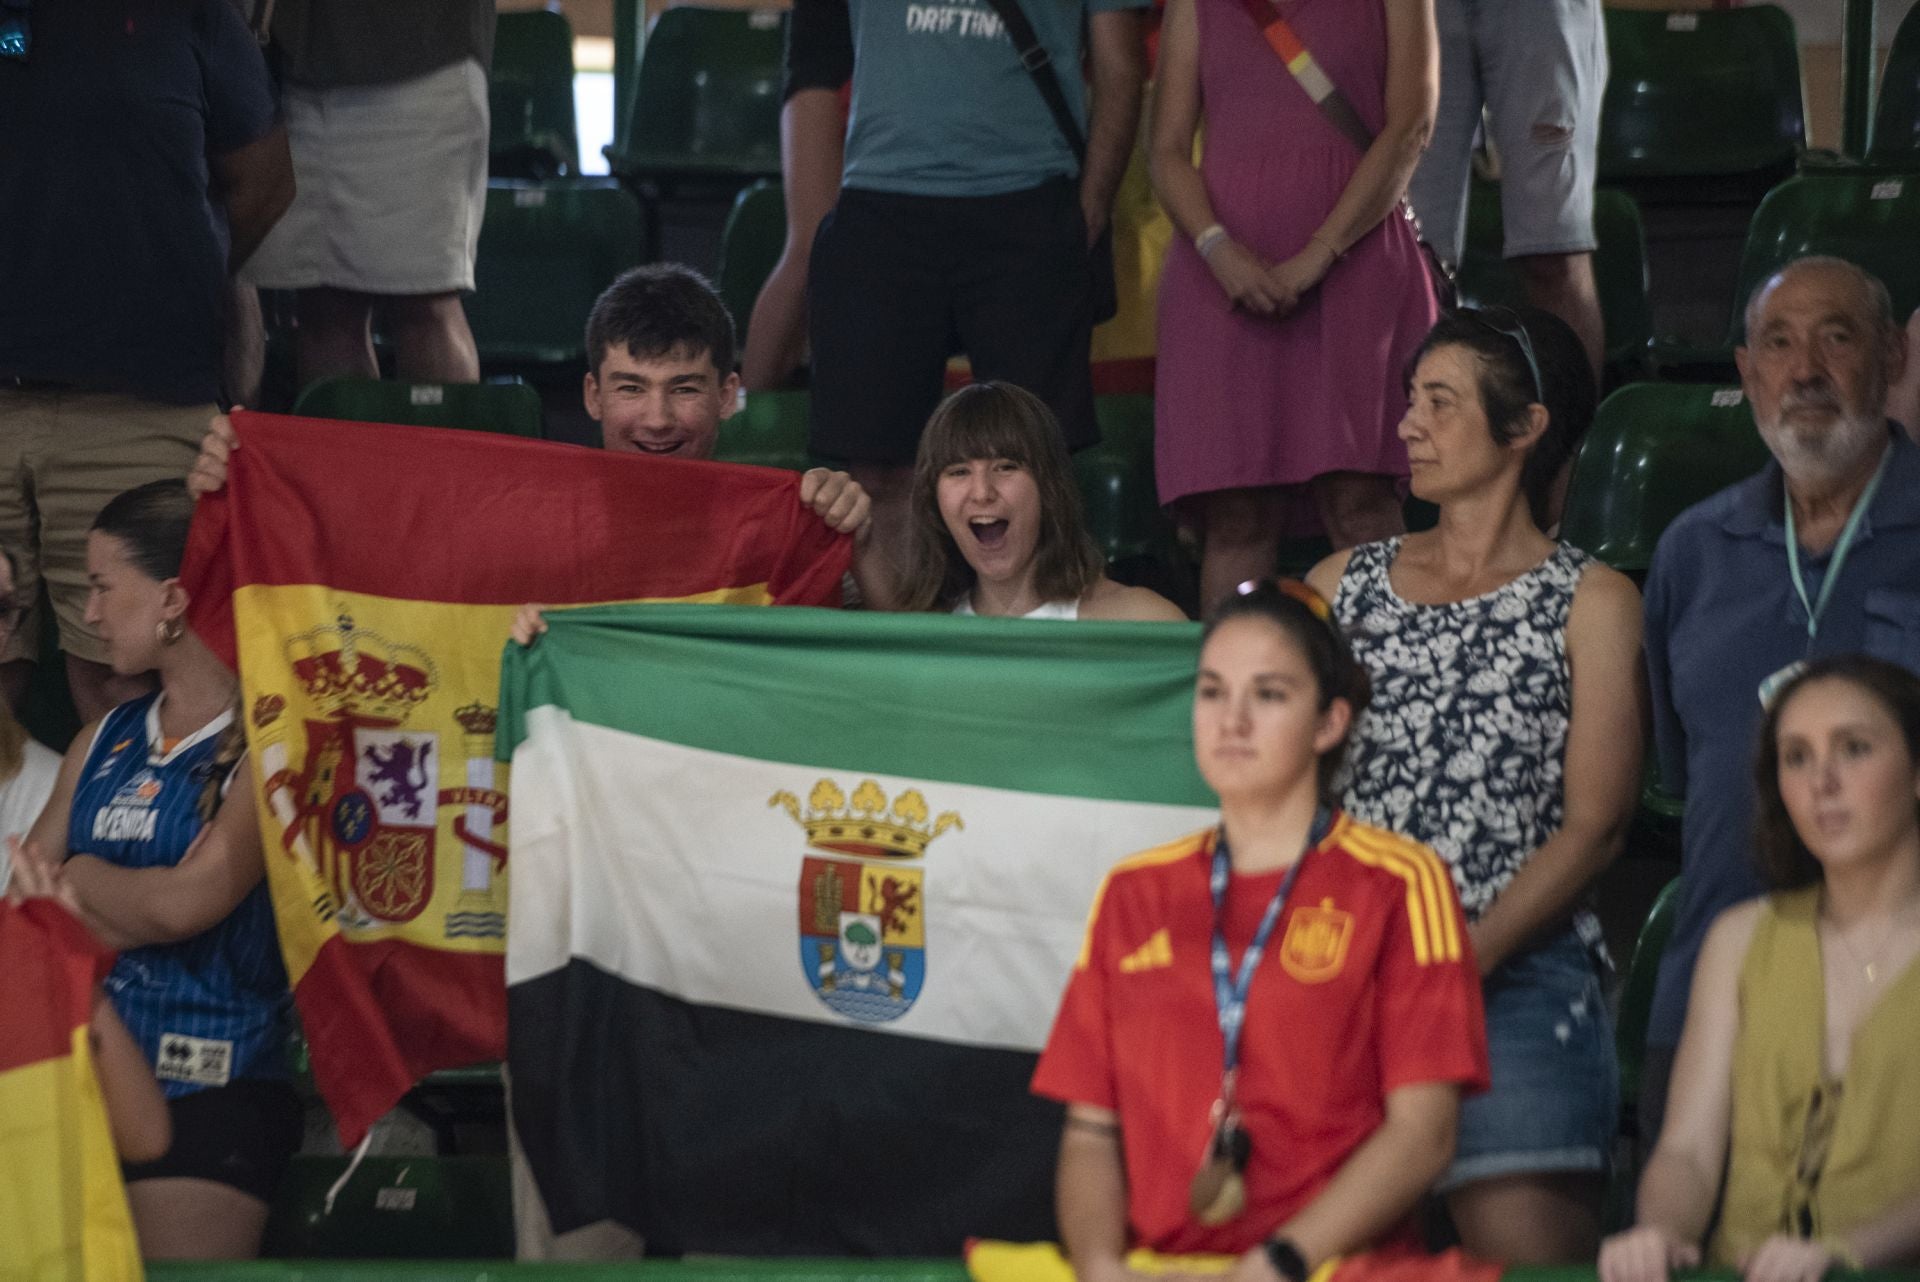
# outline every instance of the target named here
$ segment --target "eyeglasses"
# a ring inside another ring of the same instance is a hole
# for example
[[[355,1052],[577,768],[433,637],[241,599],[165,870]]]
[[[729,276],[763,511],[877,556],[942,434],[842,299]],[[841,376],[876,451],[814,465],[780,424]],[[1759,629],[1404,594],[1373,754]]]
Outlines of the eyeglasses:
[[[1524,358],[1531,376],[1535,403],[1545,404],[1544,382],[1531,339],[1516,313],[1506,307],[1490,307],[1477,309],[1461,309],[1460,313],[1489,330],[1508,338],[1517,344]]]
[[[1289,598],[1303,606],[1320,622],[1330,628],[1335,628],[1330,604],[1318,591],[1305,582],[1294,578],[1278,576],[1268,576],[1243,582],[1236,589],[1236,596],[1251,596],[1263,591],[1272,591]]]
[[[0,0],[0,57],[25,61],[31,49],[31,28],[29,19],[31,0]]]

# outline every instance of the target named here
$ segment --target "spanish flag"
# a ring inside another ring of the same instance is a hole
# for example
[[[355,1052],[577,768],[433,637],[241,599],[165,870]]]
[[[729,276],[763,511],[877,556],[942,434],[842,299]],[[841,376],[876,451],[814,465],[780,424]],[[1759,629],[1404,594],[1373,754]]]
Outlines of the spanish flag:
[[[507,769],[495,761],[494,736],[502,650],[516,606],[673,600],[750,604],[836,604],[851,546],[799,503],[797,475],[766,469],[620,454],[469,432],[241,414],[226,489],[200,502],[183,571],[196,632],[238,671],[278,931],[319,1089],[349,1144],[429,1071],[501,1058],[505,1043],[504,955],[509,862]]]
[[[89,1023],[95,985],[114,960],[69,914],[49,900],[34,900],[17,907],[0,900],[0,1112],[0,1278],[56,1282],[115,1282],[143,1277],[140,1258],[90,1044]]]

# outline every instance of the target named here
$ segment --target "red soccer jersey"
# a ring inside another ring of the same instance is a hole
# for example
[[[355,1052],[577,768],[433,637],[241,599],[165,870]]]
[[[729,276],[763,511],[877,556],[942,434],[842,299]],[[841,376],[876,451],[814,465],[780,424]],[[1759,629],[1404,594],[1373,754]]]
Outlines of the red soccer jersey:
[[[1428,847],[1340,814],[1325,838],[1308,853],[1249,989],[1237,1097],[1252,1144],[1245,1211],[1233,1221],[1210,1229],[1189,1216],[1188,1188],[1210,1141],[1210,1109],[1220,1092],[1223,1049],[1210,971],[1212,833],[1196,834],[1129,858],[1110,872],[1094,904],[1085,944],[1032,1083],[1037,1094],[1116,1111],[1121,1118],[1132,1233],[1137,1243],[1161,1252],[1239,1254],[1269,1236],[1313,1199],[1385,1117],[1385,1096],[1397,1087],[1424,1082],[1457,1082],[1469,1090],[1486,1089],[1488,1066],[1481,988],[1447,867]],[[1235,969],[1283,875],[1233,876],[1227,898],[1225,932]]]

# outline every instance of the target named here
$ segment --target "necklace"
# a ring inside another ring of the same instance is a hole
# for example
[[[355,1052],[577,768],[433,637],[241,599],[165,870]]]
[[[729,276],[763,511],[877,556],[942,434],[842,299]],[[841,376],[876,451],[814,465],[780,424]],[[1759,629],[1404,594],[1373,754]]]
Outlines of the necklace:
[[[1869,986],[1876,985],[1880,976],[1880,964],[1905,915],[1905,908],[1891,914],[1877,944],[1872,950],[1867,960],[1863,962],[1851,944],[1846,933],[1830,914],[1826,914],[1831,933],[1854,966],[1862,975]]]

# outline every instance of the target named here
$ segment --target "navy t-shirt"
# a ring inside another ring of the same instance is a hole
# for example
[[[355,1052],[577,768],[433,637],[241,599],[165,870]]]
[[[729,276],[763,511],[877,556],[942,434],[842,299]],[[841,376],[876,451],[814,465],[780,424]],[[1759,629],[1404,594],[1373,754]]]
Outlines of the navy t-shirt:
[[[227,234],[211,200],[209,157],[229,153],[265,135],[276,120],[272,92],[262,52],[228,0],[58,0],[31,6],[31,55],[0,62],[0,374],[186,405],[218,399]]]

